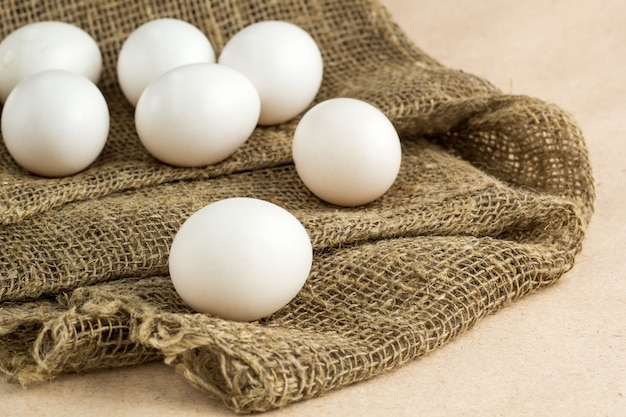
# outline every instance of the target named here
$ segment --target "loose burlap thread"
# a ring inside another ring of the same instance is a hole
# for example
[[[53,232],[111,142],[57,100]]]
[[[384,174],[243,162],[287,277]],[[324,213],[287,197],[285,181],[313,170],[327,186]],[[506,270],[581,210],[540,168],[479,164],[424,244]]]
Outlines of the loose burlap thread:
[[[261,412],[320,395],[327,391],[373,377],[442,346],[486,316],[525,295],[555,283],[573,265],[593,210],[594,190],[584,138],[572,117],[556,106],[531,97],[507,95],[479,77],[443,66],[412,44],[376,0],[341,2],[328,0],[240,1],[148,0],[133,2],[75,0],[24,2],[14,0],[0,10],[1,36],[29,22],[58,19],[84,28],[100,43],[104,58],[104,74],[99,84],[109,104],[112,124],[109,140],[100,158],[86,170],[71,177],[51,179],[34,176],[19,168],[0,144],[0,369],[11,381],[26,384],[47,380],[61,374],[161,360],[174,367],[191,383],[240,413]],[[271,19],[287,20],[303,27],[318,41],[325,61],[324,81],[316,101],[342,96],[363,99],[379,107],[393,122],[403,141],[403,161],[399,178],[386,195],[365,207],[337,208],[316,199],[300,182],[291,161],[291,138],[298,119],[279,126],[258,128],[246,144],[228,159],[211,167],[190,169],[170,167],[154,160],[141,146],[134,130],[133,109],[125,100],[116,82],[115,61],[124,39],[140,24],[160,16],[185,19],[205,32],[218,52],[235,32],[252,22]],[[167,275],[168,250],[176,231],[188,216],[210,202],[233,196],[256,197],[276,203],[291,211],[308,230],[314,247],[314,264],[306,285],[293,301],[270,317],[253,323],[232,322],[192,312],[177,296]]]

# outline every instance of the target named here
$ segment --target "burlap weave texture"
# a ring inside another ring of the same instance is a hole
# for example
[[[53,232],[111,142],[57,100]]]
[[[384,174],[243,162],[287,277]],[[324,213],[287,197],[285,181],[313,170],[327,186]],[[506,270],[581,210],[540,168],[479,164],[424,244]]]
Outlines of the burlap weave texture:
[[[101,157],[88,170],[66,179],[45,179],[28,174],[13,162],[3,146],[0,150],[0,369],[12,380],[23,383],[42,381],[63,373],[163,360],[175,367],[192,383],[239,412],[266,411],[389,371],[446,343],[482,318],[524,295],[556,282],[573,264],[593,208],[593,184],[584,139],[573,119],[558,107],[530,97],[505,95],[483,79],[441,65],[409,42],[377,1],[212,1],[174,0],[130,2],[64,0],[31,3],[9,2],[0,12],[1,36],[28,22],[58,19],[76,24],[95,36],[104,54],[105,70],[100,85],[110,106],[112,125],[109,141]],[[123,40],[141,23],[159,17],[175,17],[190,21],[206,33],[218,52],[236,31],[255,20],[278,19],[294,22],[312,34],[322,49],[325,64],[324,83],[316,101],[339,96],[357,97],[379,106],[396,126],[403,140],[403,166],[397,182],[382,199],[360,208],[340,208],[318,201],[300,182],[291,163],[291,136],[298,120],[277,127],[258,128],[244,147],[223,163],[201,169],[180,169],[158,163],[143,150],[134,131],[132,107],[125,101],[116,81],[115,62]],[[263,198],[287,208],[302,221],[313,241],[316,256],[309,280],[297,298],[272,317],[253,323],[237,323],[192,313],[177,297],[166,274],[169,245],[179,226],[190,214],[210,202],[235,195]]]

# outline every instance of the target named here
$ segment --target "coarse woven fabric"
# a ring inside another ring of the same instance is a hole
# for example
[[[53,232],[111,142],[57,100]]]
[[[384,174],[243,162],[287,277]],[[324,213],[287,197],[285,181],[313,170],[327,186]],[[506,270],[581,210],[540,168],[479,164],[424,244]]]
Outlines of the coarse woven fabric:
[[[11,380],[25,385],[50,379],[60,374],[160,360],[175,367],[187,380],[239,413],[267,411],[375,376],[436,349],[472,327],[478,320],[527,294],[555,283],[573,265],[593,210],[594,190],[585,141],[573,118],[558,107],[530,97],[504,94],[482,78],[443,66],[412,44],[376,0],[264,0],[242,1],[146,0],[134,2],[73,0],[28,2],[6,1],[0,11],[1,36],[31,21],[60,20],[81,26],[97,40],[104,55],[104,72],[99,85],[108,101],[111,114],[111,134],[101,157],[85,171],[67,178],[48,179],[32,175],[19,168],[0,144],[0,370]],[[298,119],[278,126],[257,128],[247,143],[228,159],[211,167],[188,169],[170,167],[152,159],[141,146],[135,132],[132,106],[125,101],[116,81],[115,62],[123,41],[140,24],[159,17],[176,17],[191,22],[205,32],[218,53],[234,32],[255,21],[274,19],[290,21],[304,28],[318,41],[325,61],[324,82],[315,102],[334,97],[356,97],[378,106],[394,124],[402,138],[403,160],[400,176],[387,194],[367,206],[352,208],[336,207],[318,200],[300,183],[291,160],[291,138]],[[308,230],[314,247],[314,264],[306,285],[293,301],[271,317],[252,323],[231,322],[190,311],[177,296],[167,275],[168,250],[173,237],[185,218],[212,201],[235,196],[257,197],[279,204],[294,214]]]

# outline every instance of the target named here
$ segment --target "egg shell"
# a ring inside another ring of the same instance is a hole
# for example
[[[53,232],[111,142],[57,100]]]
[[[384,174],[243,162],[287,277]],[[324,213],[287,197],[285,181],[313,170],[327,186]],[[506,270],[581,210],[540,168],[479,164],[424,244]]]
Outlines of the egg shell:
[[[149,21],[140,26],[132,32],[124,42],[118,56],[117,67],[118,82],[126,98],[132,105],[136,104],[142,92],[149,83],[166,72],[179,66],[194,63],[215,63],[215,53],[211,43],[203,32],[193,25],[183,20],[168,18],[162,18]]]
[[[273,125],[285,122],[297,116],[311,104],[320,88],[323,77],[323,61],[321,52],[315,41],[305,30],[294,24],[283,21],[262,21],[250,25],[237,32],[227,43],[219,55],[218,62],[236,69],[250,79],[259,92],[262,104],[259,125]]]
[[[27,78],[18,84],[9,95],[2,111],[1,124],[3,139],[9,152],[16,162],[24,168],[38,175],[50,177],[60,177],[74,174],[88,167],[98,157],[105,145],[109,130],[109,112],[104,96],[93,82],[81,75],[63,70],[50,70],[37,73]]]
[[[311,270],[313,253],[310,239],[304,227],[292,214],[278,205],[260,199],[236,197],[211,203],[190,216],[179,229],[171,246],[169,258],[169,271],[174,287],[183,300],[194,310],[231,320],[250,321],[269,316],[288,304],[298,293],[305,283]]]
[[[334,98],[320,103],[309,110],[299,122],[294,134],[292,149],[293,157],[297,173],[306,187],[321,199],[338,206],[360,206],[371,202],[382,196],[393,185],[400,169],[402,154],[400,139],[392,123],[378,108],[366,102],[351,98]]]
[[[64,22],[52,21],[42,21],[25,25],[10,33],[0,44],[0,100],[5,101],[11,91],[19,82],[32,75],[45,70],[58,69],[66,70],[82,74],[96,84],[99,80],[102,69],[102,56],[98,44],[87,32],[76,26]]]
[[[211,63],[188,64],[169,71],[148,85],[138,101],[135,113],[135,122],[137,131],[142,144],[157,159],[171,165],[183,167],[199,167],[216,163],[226,158],[236,151],[248,138],[256,126],[260,111],[260,101],[257,91],[247,78],[231,68]]]

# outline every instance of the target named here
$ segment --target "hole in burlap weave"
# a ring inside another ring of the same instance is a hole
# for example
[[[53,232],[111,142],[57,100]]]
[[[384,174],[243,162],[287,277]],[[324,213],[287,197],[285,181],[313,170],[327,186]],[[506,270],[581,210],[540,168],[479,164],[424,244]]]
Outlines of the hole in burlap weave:
[[[526,294],[552,284],[572,266],[591,214],[594,196],[588,156],[580,130],[569,115],[557,107],[532,97],[505,95],[484,79],[442,66],[411,43],[375,0],[196,1],[172,0],[129,2],[76,0],[25,2],[7,1],[0,12],[0,30],[3,36],[25,23],[43,20],[60,20],[77,24],[95,37],[103,50],[105,69],[100,85],[109,103],[112,120],[110,139],[99,159],[87,170],[69,178],[47,179],[30,175],[14,164],[2,145],[0,154],[0,368],[11,380],[26,384],[53,378],[57,374],[161,360],[174,366],[190,382],[239,412],[265,411],[378,375],[439,347],[473,326],[478,320]],[[141,148],[133,127],[133,108],[125,101],[116,82],[115,61],[125,37],[141,23],[159,17],[177,17],[193,23],[206,33],[218,52],[238,29],[258,20],[281,19],[298,24],[314,36],[324,54],[324,83],[316,101],[341,96],[361,98],[381,108],[399,130],[403,144],[403,165],[395,186],[382,198],[366,207],[340,208],[320,202],[301,185],[291,162],[290,140],[298,119],[276,127],[258,128],[245,146],[224,162],[202,169],[173,168],[157,162]],[[281,205],[298,217],[310,233],[315,250],[314,265],[306,286],[290,304],[268,319],[252,323],[230,322],[191,312],[178,299],[166,275],[169,245],[177,229],[190,214],[212,201],[233,196],[258,197]]]

